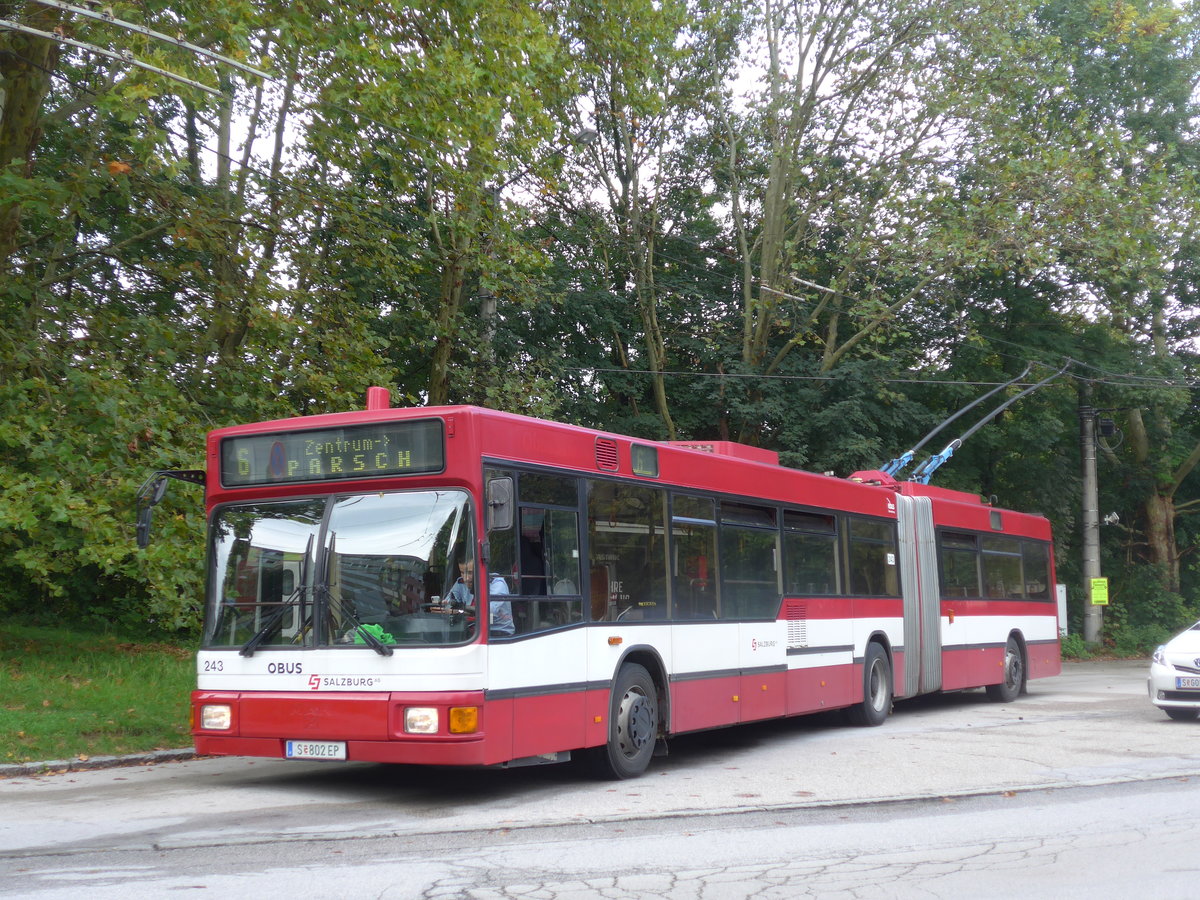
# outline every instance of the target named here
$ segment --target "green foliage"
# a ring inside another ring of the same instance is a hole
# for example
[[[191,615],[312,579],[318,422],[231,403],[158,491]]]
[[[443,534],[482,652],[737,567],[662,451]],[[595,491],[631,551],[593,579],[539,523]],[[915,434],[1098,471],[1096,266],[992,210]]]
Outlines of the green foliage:
[[[45,375],[0,384],[0,478],[7,487],[0,497],[0,608],[46,622],[65,620],[89,626],[108,621],[164,634],[195,628],[200,607],[200,566],[203,526],[201,498],[195,497],[172,519],[163,516],[162,535],[176,547],[173,553],[161,550],[147,557],[138,554],[132,542],[133,494],[149,470],[179,462],[164,459],[175,442],[202,446],[202,429],[187,423],[168,387],[145,378],[136,393],[124,377],[109,371],[67,368],[55,380]]]
[[[1109,629],[1105,631],[1112,636],[1105,639],[1105,644],[1113,655],[1123,658],[1138,658],[1150,656],[1154,648],[1168,640],[1175,632],[1158,625],[1145,625]]]
[[[1160,635],[1154,642],[1159,643],[1200,617],[1200,604],[1190,603],[1179,594],[1164,587],[1162,573],[1149,565],[1127,568],[1119,577],[1110,581],[1110,605],[1105,612],[1106,635],[1113,640],[1118,640],[1122,631],[1139,632],[1154,631]]]
[[[1115,585],[1107,641],[1139,646],[1200,603],[1196,558],[1200,408],[1195,390],[1198,275],[1197,4],[1156,0],[1006,0],[968,11],[944,2],[744,3],[721,0],[575,0],[554,4],[452,2],[311,4],[182,0],[170,10],[118,3],[113,12],[273,71],[270,83],[136,34],[21,1],[11,17],[44,24],[224,89],[230,103],[111,60],[0,31],[0,492],[0,609],[50,621],[118,623],[146,634],[194,634],[202,606],[203,512],[198,492],[177,483],[155,517],[156,540],[146,553],[133,550],[133,495],[154,469],[203,465],[204,432],[219,425],[357,408],[367,385],[389,385],[398,403],[473,402],[654,438],[738,439],[779,450],[785,463],[844,474],[894,458],[957,409],[1033,361],[1038,379],[1074,358],[1073,376],[1026,398],[978,432],[936,476],[938,482],[1050,515],[1056,530],[1059,581],[1079,582],[1078,409],[1081,401],[1110,411],[1122,431],[1100,451],[1101,506],[1122,518],[1103,532],[1103,562]],[[815,41],[806,67],[787,73],[803,41]],[[954,426],[924,449],[935,452],[957,433]]]
[[[1060,639],[1061,654],[1064,659],[1079,660],[1091,659],[1094,655],[1094,647],[1088,644],[1083,638],[1081,634],[1075,633],[1070,633]]]

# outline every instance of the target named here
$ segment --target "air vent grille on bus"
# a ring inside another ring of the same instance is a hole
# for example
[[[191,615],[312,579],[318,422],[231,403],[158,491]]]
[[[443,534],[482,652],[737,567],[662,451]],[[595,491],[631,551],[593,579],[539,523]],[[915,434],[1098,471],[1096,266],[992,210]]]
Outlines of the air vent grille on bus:
[[[787,603],[785,609],[785,617],[787,621],[787,649],[798,649],[808,647],[807,622],[807,610],[806,605],[797,603]]]
[[[595,446],[596,465],[598,469],[605,471],[617,471],[619,467],[618,449],[616,442],[609,439],[597,438]]]

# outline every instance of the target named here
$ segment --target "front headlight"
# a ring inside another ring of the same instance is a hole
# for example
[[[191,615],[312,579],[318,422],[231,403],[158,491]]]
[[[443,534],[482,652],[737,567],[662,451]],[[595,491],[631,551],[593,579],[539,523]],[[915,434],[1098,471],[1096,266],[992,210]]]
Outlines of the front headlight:
[[[232,721],[232,713],[231,706],[224,704],[218,705],[202,705],[200,712],[200,725],[203,730],[230,730]]]
[[[1155,650],[1152,658],[1152,662],[1158,665],[1167,666],[1168,664],[1165,654],[1165,645],[1159,645]]]
[[[413,707],[404,709],[404,729],[406,733],[417,734],[436,734],[438,730],[439,718],[437,708],[423,708]]]

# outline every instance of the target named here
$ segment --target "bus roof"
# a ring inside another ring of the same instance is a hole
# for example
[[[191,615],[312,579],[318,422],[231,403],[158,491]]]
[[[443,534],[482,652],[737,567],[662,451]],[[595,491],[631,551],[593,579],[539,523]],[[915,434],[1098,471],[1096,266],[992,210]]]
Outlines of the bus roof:
[[[209,434],[209,489],[230,499],[219,483],[220,441],[233,436],[339,428],[385,422],[435,418],[444,421],[446,439],[463,442],[458,453],[494,463],[560,468],[601,477],[623,477],[684,490],[734,496],[803,507],[830,508],[867,515],[895,518],[898,495],[929,497],[940,511],[937,519],[963,528],[998,531],[993,513],[1001,513],[973,494],[911,482],[900,482],[878,471],[857,472],[845,479],[781,466],[777,452],[727,441],[689,441],[659,442],[474,406],[388,408],[377,401],[367,410],[266,421],[217,429]],[[1049,539],[1049,526],[1042,517],[1004,511],[1004,531]],[[348,481],[337,482],[337,490],[346,490]],[[279,495],[279,489],[272,486],[268,493]],[[654,472],[645,461],[653,458]]]

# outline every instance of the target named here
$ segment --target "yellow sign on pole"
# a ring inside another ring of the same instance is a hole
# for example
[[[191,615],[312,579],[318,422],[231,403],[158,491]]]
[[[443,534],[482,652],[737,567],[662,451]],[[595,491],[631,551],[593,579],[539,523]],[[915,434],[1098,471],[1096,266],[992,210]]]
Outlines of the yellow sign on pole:
[[[1105,606],[1109,605],[1108,578],[1090,578],[1091,604]]]

